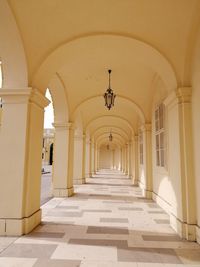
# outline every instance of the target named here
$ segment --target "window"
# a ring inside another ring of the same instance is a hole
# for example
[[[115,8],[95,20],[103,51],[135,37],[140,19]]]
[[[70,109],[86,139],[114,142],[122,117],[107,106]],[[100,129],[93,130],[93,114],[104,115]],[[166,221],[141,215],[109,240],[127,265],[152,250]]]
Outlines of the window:
[[[141,130],[139,133],[139,155],[140,163],[142,166],[143,162],[143,134]]]
[[[156,165],[162,167],[166,166],[165,165],[165,138],[164,119],[164,115],[165,111],[164,104],[161,104],[156,108],[155,113],[155,134],[156,152]]]

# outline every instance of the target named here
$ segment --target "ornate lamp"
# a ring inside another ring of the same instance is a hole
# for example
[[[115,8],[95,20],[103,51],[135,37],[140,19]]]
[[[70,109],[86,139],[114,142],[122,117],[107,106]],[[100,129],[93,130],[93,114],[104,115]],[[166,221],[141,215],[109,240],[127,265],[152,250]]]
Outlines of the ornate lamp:
[[[113,137],[111,132],[109,136],[109,141],[111,141],[112,143]]]
[[[112,88],[111,90],[110,81],[111,70],[110,69],[108,70],[109,76],[109,85],[107,90],[105,94],[104,95],[105,102],[105,106],[110,110],[113,105],[114,107],[114,102],[116,95],[114,94]]]

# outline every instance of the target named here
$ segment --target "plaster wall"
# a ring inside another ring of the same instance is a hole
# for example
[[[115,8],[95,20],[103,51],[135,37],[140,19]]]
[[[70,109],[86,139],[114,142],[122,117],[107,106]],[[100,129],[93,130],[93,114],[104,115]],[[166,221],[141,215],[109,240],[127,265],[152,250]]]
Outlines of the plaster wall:
[[[24,88],[28,85],[27,68],[25,54],[23,46],[19,32],[14,18],[6,0],[0,0],[0,25],[3,25],[0,28],[0,34],[1,38],[0,47],[0,59],[2,60],[3,70],[3,87],[6,88],[13,88],[11,89],[18,88]]]
[[[182,212],[183,208],[182,197],[181,171],[180,158],[180,148],[179,129],[179,125],[178,108],[177,101],[175,96],[169,96],[165,101],[165,152],[165,167],[161,167],[156,165],[156,157],[155,134],[155,130],[154,113],[153,111],[152,124],[152,138],[153,178],[153,197],[157,202],[160,205],[170,214],[171,223],[175,230],[181,234],[180,226],[177,222],[177,220],[184,221]]]
[[[120,148],[116,148],[114,151],[114,167],[113,165],[114,169],[119,170],[120,170],[121,165],[120,158]]]
[[[112,169],[113,167],[113,150],[109,150],[105,148],[101,148],[100,151],[100,159],[99,161],[100,169]]]
[[[197,239],[200,244],[200,196],[199,192],[200,186],[200,166],[199,162],[200,156],[200,115],[199,117],[200,111],[200,74],[199,76],[200,70],[200,33],[199,31],[198,39],[196,43],[196,47],[194,55],[192,83],[193,94],[192,95],[192,113],[193,119],[192,117],[193,127],[194,151],[194,167],[196,183],[197,208]]]

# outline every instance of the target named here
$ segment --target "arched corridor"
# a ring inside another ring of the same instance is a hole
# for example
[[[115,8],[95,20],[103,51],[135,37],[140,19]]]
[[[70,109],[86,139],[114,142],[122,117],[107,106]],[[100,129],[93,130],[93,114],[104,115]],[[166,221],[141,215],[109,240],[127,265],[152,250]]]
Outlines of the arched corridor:
[[[200,234],[200,169],[199,165],[200,151],[200,104],[200,0],[194,0],[83,0],[0,0],[0,239],[3,245],[0,255],[0,260],[7,260],[12,267],[10,256],[21,262],[22,258],[20,252],[26,242],[32,246],[35,241],[36,251],[30,257],[30,266],[54,265],[53,256],[64,253],[64,260],[78,260],[78,262],[62,263],[79,265],[80,261],[91,260],[90,255],[101,258],[101,264],[109,259],[115,263],[141,266],[140,252],[142,247],[148,265],[153,259],[153,264],[174,264],[199,263],[199,256],[194,253],[199,252]],[[106,227],[119,230],[125,228],[126,235],[109,236],[109,232],[100,238],[94,234],[92,239],[89,231],[95,227]],[[53,118],[49,130],[44,124],[44,111],[51,105]],[[71,258],[65,255],[65,246],[72,252]],[[91,245],[91,254],[86,251],[85,241]],[[45,168],[49,168],[52,163],[51,174],[45,175]],[[42,246],[47,257],[43,257],[38,251]],[[95,253],[95,241],[98,248],[102,253]],[[94,263],[82,262],[82,266]],[[112,246],[103,246],[105,241]],[[189,255],[184,259],[179,254]],[[168,255],[168,263],[163,259]],[[73,247],[79,248],[73,253]],[[103,258],[107,254],[112,258]]]

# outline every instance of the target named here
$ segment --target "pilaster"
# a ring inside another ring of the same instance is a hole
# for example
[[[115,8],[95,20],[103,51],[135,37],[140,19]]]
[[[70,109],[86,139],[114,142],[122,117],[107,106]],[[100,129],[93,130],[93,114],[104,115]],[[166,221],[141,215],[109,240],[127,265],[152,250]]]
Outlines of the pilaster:
[[[177,89],[176,94],[178,101],[179,130],[180,142],[181,172],[182,190],[183,212],[184,227],[183,228],[183,235],[186,239],[191,241],[195,240],[196,214],[196,203],[195,184],[193,160],[193,141],[192,124],[191,105],[192,87],[183,87]]]
[[[143,146],[144,152],[143,150],[144,158],[144,175],[146,179],[146,183],[143,189],[144,189],[144,196],[150,199],[152,198],[152,189],[153,191],[152,184],[152,144],[151,137],[152,131],[151,124],[147,123],[142,126],[141,129],[143,133]]]

